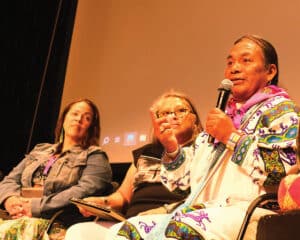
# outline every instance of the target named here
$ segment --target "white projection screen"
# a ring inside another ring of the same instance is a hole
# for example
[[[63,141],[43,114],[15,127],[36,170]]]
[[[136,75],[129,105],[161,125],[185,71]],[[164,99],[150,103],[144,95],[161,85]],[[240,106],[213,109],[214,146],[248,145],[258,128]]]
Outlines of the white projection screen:
[[[190,96],[196,105],[204,124],[208,111],[215,106],[217,98],[217,88],[222,80],[227,54],[233,43],[240,36],[248,33],[260,35],[272,42],[278,51],[280,71],[280,85],[286,88],[292,98],[299,104],[300,98],[297,93],[299,89],[300,60],[300,1],[296,0],[287,1],[255,0],[249,2],[232,0],[224,1],[178,0],[83,0],[78,2],[78,6],[67,69],[62,102],[62,106],[71,101],[80,98],[89,98],[97,104],[101,113],[101,124],[102,128],[100,145],[108,154],[111,163],[132,162],[131,151],[151,140],[151,124],[149,114],[149,108],[155,99],[165,91],[172,89],[184,92]]]

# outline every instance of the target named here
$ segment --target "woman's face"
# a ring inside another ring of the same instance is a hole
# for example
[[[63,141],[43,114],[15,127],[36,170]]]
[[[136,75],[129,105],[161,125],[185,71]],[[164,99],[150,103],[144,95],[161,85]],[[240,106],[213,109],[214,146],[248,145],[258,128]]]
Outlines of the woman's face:
[[[240,42],[234,45],[231,50],[227,58],[227,65],[225,69],[225,77],[229,79],[233,82],[232,93],[237,102],[243,103],[259,90],[266,86],[268,82],[272,80],[276,73],[277,69],[273,63],[266,67],[264,56],[261,47],[254,42],[248,39],[245,39]]]
[[[157,107],[158,111],[157,110],[158,117],[166,117],[166,118],[174,132],[179,143],[183,143],[190,139],[193,135],[195,128],[196,117],[191,108],[188,102],[183,99],[176,97],[167,97],[169,98],[164,98],[158,103]]]
[[[82,139],[85,137],[92,122],[93,118],[93,113],[91,107],[85,102],[78,102],[71,106],[70,110],[68,112],[65,117],[63,126],[65,133],[65,138],[69,138],[73,141],[77,143],[81,143]]]

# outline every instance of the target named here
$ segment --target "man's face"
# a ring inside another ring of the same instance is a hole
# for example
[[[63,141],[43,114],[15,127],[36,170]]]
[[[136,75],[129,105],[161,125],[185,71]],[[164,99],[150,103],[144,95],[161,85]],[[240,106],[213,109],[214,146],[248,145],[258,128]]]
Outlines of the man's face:
[[[240,42],[234,45],[231,50],[227,58],[227,64],[225,70],[225,77],[229,79],[233,82],[232,92],[233,96],[237,102],[243,103],[246,101],[259,90],[266,86],[268,82],[272,80],[277,71],[276,67],[273,63],[266,67],[264,56],[262,50],[259,45],[249,39],[245,39]]]

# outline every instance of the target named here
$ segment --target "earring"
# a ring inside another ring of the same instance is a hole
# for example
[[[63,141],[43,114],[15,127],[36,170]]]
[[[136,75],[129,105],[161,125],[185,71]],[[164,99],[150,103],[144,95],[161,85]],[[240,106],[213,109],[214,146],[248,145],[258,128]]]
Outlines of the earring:
[[[61,131],[59,139],[59,143],[63,143],[64,139],[64,128],[62,128]]]

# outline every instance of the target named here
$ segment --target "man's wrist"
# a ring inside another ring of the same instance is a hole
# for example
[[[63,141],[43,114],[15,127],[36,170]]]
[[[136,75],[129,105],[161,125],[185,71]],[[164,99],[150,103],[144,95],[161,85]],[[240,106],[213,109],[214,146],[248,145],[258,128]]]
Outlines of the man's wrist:
[[[232,151],[234,151],[235,148],[242,135],[240,132],[239,132],[233,131],[235,132],[232,132],[226,144],[226,148]]]

